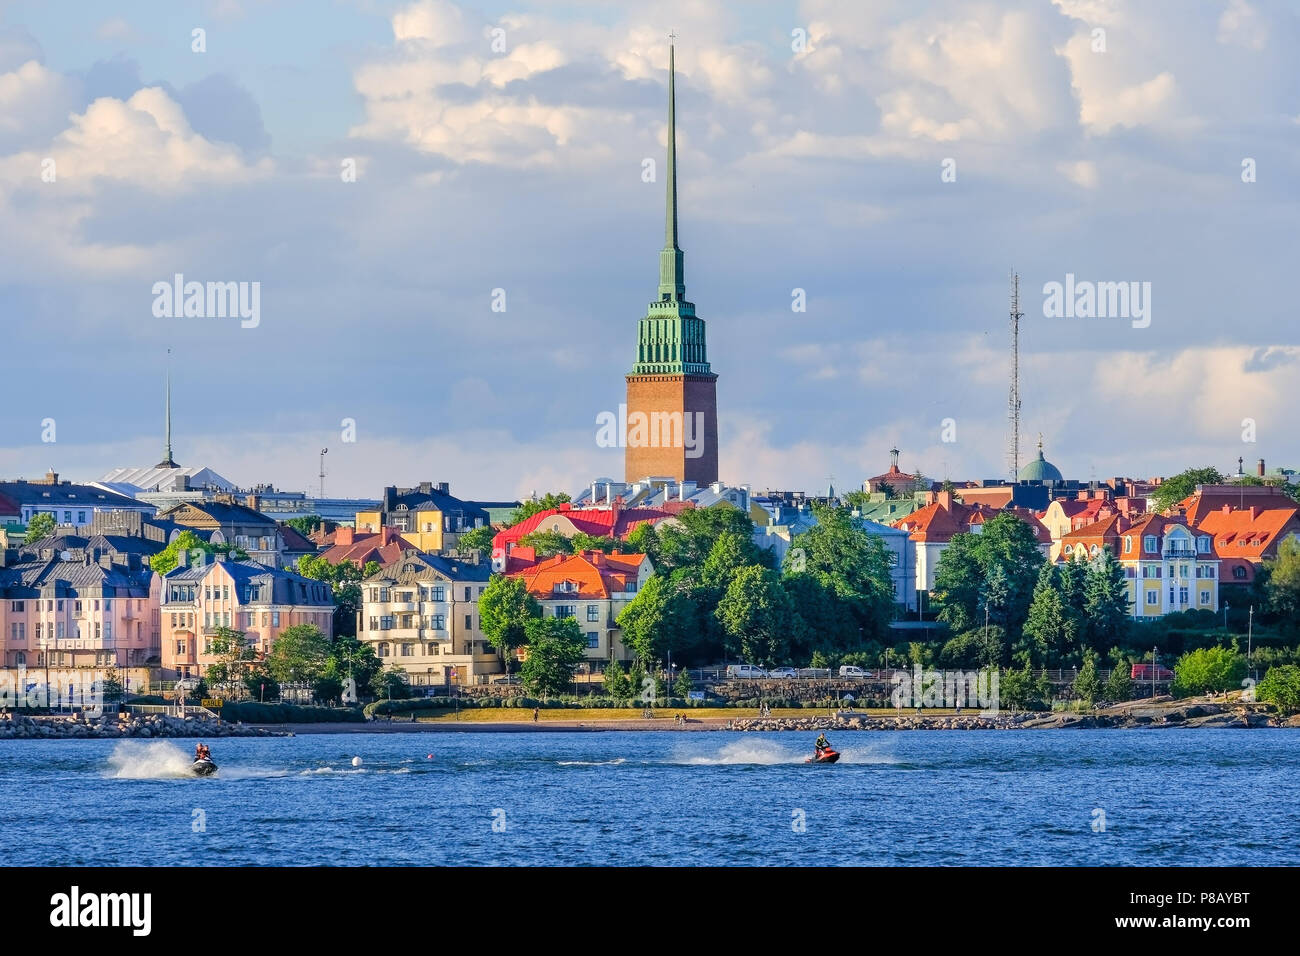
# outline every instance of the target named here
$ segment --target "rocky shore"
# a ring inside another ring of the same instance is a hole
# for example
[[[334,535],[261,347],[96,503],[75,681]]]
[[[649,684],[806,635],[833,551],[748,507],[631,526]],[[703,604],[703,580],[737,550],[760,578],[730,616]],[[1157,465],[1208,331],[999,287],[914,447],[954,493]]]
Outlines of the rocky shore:
[[[971,730],[1140,728],[1144,727],[1231,728],[1300,727],[1300,715],[1283,719],[1261,704],[1236,701],[1184,700],[1157,698],[1087,712],[1006,712],[985,716],[978,713],[955,715],[906,714],[895,716],[859,715],[841,712],[835,716],[739,719],[729,722],[725,729],[746,731],[895,730]]]
[[[285,735],[270,730],[239,724],[231,724],[205,716],[188,715],[184,717],[157,714],[125,716],[107,713],[98,718],[81,715],[31,717],[11,714],[0,716],[0,739],[159,738],[179,738],[264,737]]]

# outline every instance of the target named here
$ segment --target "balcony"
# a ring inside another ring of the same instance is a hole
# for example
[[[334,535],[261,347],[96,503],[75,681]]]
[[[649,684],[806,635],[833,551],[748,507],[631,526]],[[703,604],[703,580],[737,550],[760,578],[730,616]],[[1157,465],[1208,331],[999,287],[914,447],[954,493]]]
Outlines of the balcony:
[[[1196,558],[1196,552],[1188,548],[1169,548],[1163,554],[1164,559],[1181,559],[1188,560]]]

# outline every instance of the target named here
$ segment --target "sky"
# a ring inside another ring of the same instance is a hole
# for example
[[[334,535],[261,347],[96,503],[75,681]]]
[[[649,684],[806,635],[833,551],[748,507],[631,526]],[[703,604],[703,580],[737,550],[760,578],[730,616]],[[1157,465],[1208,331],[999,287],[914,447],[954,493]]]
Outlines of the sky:
[[[847,489],[886,469],[897,445],[904,469],[955,480],[1007,474],[1011,271],[1021,276],[1022,462],[1038,441],[1067,478],[1148,477],[1196,466],[1300,466],[1300,440],[1289,416],[1300,386],[1294,282],[1300,190],[1300,10],[1281,0],[1153,0],[686,2],[524,2],[224,0],[98,4],[0,1],[0,335],[7,379],[0,409],[0,477],[96,478],[116,467],[154,465],[162,455],[164,372],[172,369],[174,456],[239,483],[317,490],[319,450],[326,446],[327,496],[377,496],[384,486],[446,480],[462,498],[502,499],[622,477],[623,450],[597,446],[597,417],[622,403],[639,320],[656,291],[663,224],[668,32],[676,33],[679,206],[687,295],[707,323],[709,358],[717,375],[722,480],[761,489]],[[258,283],[257,320],[160,314],[154,285],[185,281]],[[1046,288],[1078,282],[1136,283],[1146,316],[1054,314]]]

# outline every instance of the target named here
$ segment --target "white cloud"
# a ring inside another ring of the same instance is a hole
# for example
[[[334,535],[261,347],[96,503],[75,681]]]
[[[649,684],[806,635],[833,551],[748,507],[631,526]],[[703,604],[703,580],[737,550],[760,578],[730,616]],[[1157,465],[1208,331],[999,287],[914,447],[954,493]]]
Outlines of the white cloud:
[[[1239,45],[1251,50],[1262,50],[1268,43],[1268,29],[1256,9],[1246,0],[1230,0],[1218,22],[1217,39],[1219,43]]]

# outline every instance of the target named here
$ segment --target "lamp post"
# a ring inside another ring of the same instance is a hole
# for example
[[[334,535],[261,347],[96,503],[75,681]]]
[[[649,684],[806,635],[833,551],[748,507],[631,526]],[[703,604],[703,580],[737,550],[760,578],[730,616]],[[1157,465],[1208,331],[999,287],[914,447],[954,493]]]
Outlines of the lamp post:
[[[1223,609],[1224,611],[1224,625],[1225,631],[1226,633],[1228,628],[1227,619],[1228,611],[1230,607],[1229,603],[1225,601]]]
[[[1253,679],[1253,672],[1251,668],[1251,644],[1253,628],[1253,604],[1249,606],[1248,619],[1248,652],[1247,656],[1248,672]]]

